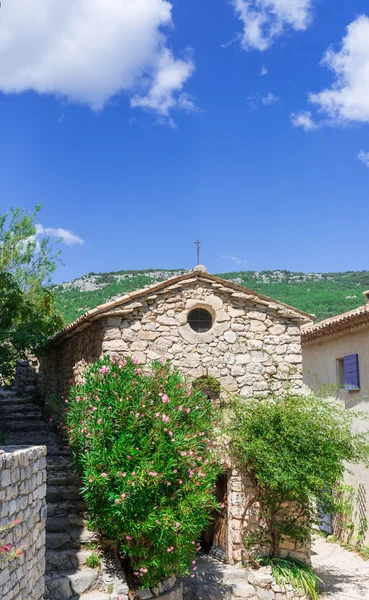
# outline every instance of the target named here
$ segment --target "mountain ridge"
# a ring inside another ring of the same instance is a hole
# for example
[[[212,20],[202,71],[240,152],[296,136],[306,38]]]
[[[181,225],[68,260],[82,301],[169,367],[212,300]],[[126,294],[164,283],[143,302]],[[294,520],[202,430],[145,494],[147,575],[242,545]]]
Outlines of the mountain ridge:
[[[267,270],[263,271],[240,271],[215,274],[218,276],[295,307],[303,311],[316,315],[318,321],[358,307],[364,304],[363,292],[369,288],[369,271],[352,271],[333,273],[313,273],[293,272],[286,270]],[[100,304],[116,299],[125,294],[187,272],[183,269],[151,269],[142,270],[127,270],[99,273],[92,272],[70,281],[51,286],[55,294],[58,307],[66,322],[70,323],[85,312]]]

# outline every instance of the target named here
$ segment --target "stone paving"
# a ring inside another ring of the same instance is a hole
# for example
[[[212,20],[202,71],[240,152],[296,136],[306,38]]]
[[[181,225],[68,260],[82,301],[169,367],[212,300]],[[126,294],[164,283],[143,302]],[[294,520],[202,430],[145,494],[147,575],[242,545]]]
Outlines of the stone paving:
[[[324,581],[325,585],[322,589],[322,597],[327,600],[369,600],[369,562],[364,560],[356,554],[346,550],[337,544],[331,543],[322,538],[318,537],[314,542],[312,550],[312,564],[314,569],[320,578]]]

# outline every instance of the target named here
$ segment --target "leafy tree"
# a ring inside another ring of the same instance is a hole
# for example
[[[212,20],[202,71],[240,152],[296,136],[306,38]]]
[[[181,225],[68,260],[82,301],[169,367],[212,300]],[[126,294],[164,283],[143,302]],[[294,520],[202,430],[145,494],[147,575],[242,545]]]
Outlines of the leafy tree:
[[[356,433],[353,427],[353,421],[358,415],[346,410],[343,405],[328,398],[319,398],[315,395],[301,396],[288,394],[283,397],[236,399],[226,422],[235,461],[239,467],[245,469],[255,488],[255,494],[249,505],[258,504],[262,518],[260,527],[253,540],[247,540],[257,546],[270,544],[272,558],[279,555],[281,542],[286,538],[302,544],[309,539],[313,525],[318,523],[321,511],[334,514],[340,509],[331,491],[342,478],[346,468],[346,463],[356,464],[360,463],[369,464],[369,447],[368,432]]]
[[[45,286],[50,283],[50,279],[59,258],[59,252],[55,252],[47,236],[40,241],[36,238],[37,228],[37,215],[41,208],[38,204],[32,214],[28,215],[21,209],[11,209],[9,213],[0,215],[0,341],[0,379],[7,380],[14,372],[15,358],[24,356],[27,351],[39,353],[48,338],[59,330],[63,325],[63,321],[56,311],[54,296]]]
[[[214,493],[214,486],[220,467],[209,442],[212,437],[215,418],[215,406],[200,390],[192,390],[180,374],[167,363],[156,362],[143,372],[132,360],[113,356],[102,359],[87,368],[84,373],[85,383],[72,387],[66,402],[66,423],[69,441],[81,471],[83,485],[82,492],[90,511],[92,524],[110,538],[118,542],[120,550],[127,555],[142,586],[154,586],[174,574],[184,574],[197,569],[194,565],[199,537],[208,524],[217,505]]]

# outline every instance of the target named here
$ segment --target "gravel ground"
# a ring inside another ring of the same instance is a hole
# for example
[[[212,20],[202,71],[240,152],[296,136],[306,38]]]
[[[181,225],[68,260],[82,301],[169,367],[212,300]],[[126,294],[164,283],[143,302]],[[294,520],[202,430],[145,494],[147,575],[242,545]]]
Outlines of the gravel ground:
[[[365,561],[359,556],[352,552],[346,550],[337,544],[331,543],[322,538],[318,537],[314,542],[312,549],[312,565],[317,574],[323,581],[325,585],[322,589],[322,598],[326,598],[326,600],[369,600],[369,561]]]

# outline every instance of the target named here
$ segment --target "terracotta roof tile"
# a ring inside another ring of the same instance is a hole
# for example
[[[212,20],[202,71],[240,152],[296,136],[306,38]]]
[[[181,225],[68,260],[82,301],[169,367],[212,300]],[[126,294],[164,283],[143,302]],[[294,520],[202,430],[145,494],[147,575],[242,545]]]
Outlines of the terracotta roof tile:
[[[309,324],[303,325],[301,329],[302,343],[308,343],[317,340],[317,341],[325,336],[344,333],[347,330],[367,324],[369,325],[369,304],[367,304],[333,317],[324,320],[315,324]]]

